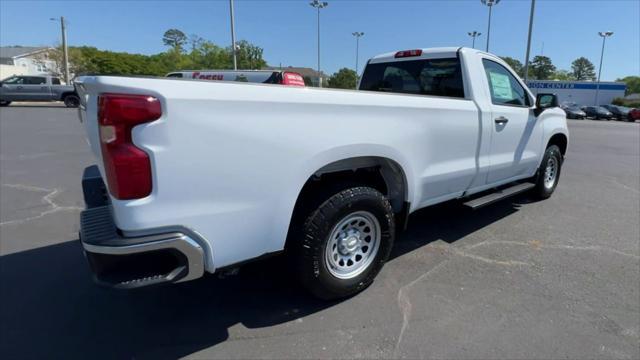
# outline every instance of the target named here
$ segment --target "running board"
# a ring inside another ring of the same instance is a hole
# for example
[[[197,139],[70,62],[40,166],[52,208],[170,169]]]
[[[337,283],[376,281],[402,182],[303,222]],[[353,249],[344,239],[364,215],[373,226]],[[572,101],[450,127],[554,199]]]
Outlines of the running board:
[[[494,192],[478,198],[468,201],[462,204],[474,210],[478,209],[485,206],[504,199],[521,193],[531,189],[535,187],[535,183],[526,182],[524,183],[520,183],[507,188],[498,189]]]

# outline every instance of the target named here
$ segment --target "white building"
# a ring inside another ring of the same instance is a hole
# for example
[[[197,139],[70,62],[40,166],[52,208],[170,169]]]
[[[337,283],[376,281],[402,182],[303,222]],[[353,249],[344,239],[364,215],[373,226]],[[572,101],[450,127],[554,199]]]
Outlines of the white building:
[[[559,103],[568,102],[572,102],[581,105],[595,105],[596,97],[596,90],[598,86],[597,82],[577,81],[560,81],[538,80],[529,80],[527,84],[534,94],[541,93],[555,93],[558,97]],[[598,94],[598,105],[611,104],[612,100],[618,97],[623,98],[625,95],[626,85],[621,82],[600,82]]]
[[[15,75],[38,75],[55,73],[58,68],[57,62],[49,56],[57,50],[51,47],[33,47],[11,46],[9,47],[0,47],[0,79]]]

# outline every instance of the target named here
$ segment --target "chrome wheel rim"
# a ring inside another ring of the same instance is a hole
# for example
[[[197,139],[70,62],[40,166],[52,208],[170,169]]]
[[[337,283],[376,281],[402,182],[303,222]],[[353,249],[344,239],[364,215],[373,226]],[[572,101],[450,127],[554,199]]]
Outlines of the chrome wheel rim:
[[[558,170],[558,162],[554,157],[550,157],[547,162],[544,175],[544,184],[545,188],[550,189],[554,186],[556,181]]]
[[[356,277],[369,267],[374,260],[377,254],[381,240],[381,228],[378,220],[372,213],[365,211],[358,211],[348,215],[338,222],[333,228],[328,239],[325,251],[325,263],[328,270],[333,276],[342,279],[350,279]]]

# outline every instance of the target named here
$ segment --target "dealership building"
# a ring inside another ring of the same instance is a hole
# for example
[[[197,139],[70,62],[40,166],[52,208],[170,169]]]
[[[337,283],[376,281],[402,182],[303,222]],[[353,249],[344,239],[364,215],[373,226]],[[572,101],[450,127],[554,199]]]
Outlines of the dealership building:
[[[576,81],[560,81],[538,80],[531,80],[526,83],[534,94],[543,93],[552,93],[557,94],[559,103],[568,102],[572,102],[581,105],[595,105],[596,90],[598,85],[596,82]],[[626,85],[621,82],[600,82],[599,86],[598,105],[610,104],[614,98],[620,97],[621,98],[625,96]]]

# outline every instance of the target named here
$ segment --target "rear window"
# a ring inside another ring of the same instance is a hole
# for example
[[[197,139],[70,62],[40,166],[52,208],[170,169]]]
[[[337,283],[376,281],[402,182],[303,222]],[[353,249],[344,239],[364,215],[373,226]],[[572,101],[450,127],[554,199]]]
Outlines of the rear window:
[[[443,58],[441,59],[429,59],[370,64],[366,68],[360,86],[360,90],[425,95],[440,96],[464,98],[464,89],[459,58]]]

